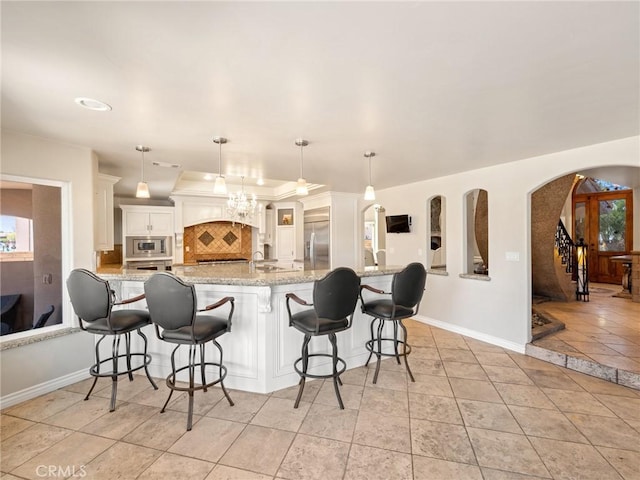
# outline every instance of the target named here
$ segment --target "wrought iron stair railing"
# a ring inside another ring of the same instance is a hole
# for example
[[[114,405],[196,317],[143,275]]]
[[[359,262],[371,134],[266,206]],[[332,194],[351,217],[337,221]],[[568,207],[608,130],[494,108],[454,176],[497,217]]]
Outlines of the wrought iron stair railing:
[[[567,273],[574,273],[574,258],[575,244],[571,238],[564,225],[561,219],[559,220],[555,235],[555,245],[558,251],[559,257],[560,255],[562,265],[564,265]]]

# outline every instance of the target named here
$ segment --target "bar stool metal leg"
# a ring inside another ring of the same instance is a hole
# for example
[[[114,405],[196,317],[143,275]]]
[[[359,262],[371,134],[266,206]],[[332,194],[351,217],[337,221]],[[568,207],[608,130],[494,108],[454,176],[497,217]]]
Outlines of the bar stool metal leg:
[[[408,336],[407,329],[400,319],[398,322],[403,331],[404,336],[404,340],[403,344],[404,346],[403,355],[406,369],[409,376],[412,382],[415,382],[415,380],[412,373],[408,363],[408,354],[407,350],[408,346]]]
[[[294,404],[294,408],[298,408],[303,392],[306,380],[306,376],[308,367],[308,346],[311,339],[311,335],[305,335],[304,338],[301,351],[302,365],[302,370],[304,374],[300,378],[298,395]]]
[[[340,408],[340,409],[344,409],[343,401],[342,400],[338,385],[339,380],[340,382],[339,375],[337,369],[338,358],[337,353],[337,341],[335,333],[330,333],[328,336],[330,342],[332,346],[332,352],[333,374],[333,382],[336,395]]]

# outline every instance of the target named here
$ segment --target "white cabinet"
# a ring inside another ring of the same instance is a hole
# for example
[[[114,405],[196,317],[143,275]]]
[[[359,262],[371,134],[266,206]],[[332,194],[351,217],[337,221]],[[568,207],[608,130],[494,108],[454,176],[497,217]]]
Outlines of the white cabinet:
[[[128,205],[122,205],[123,215],[123,234],[125,237],[134,235],[157,236],[173,236],[174,232],[174,214],[173,207],[134,206]]]
[[[282,202],[276,204],[274,216],[275,244],[276,260],[286,262],[304,258],[303,245],[304,235],[303,224],[302,205],[296,202]]]
[[[265,209],[265,221],[264,242],[262,243],[269,245],[273,245],[275,238],[275,227],[274,229],[275,221],[275,213],[274,209]]]
[[[114,249],[114,209],[113,186],[121,179],[119,177],[98,173],[96,180],[94,194],[94,251],[109,251]]]
[[[293,261],[295,258],[295,231],[293,226],[280,226],[277,228],[276,251],[276,257],[278,261]]]

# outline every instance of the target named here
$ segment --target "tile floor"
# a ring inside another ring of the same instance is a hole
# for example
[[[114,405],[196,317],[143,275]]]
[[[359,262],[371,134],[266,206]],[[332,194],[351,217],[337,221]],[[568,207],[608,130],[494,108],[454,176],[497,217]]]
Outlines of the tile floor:
[[[590,302],[546,302],[535,305],[537,310],[551,315],[565,324],[566,328],[535,341],[532,345],[560,354],[558,357],[561,363],[564,357],[567,366],[618,383],[640,389],[640,303],[634,303],[630,299],[613,297],[622,287],[608,284],[590,284]],[[532,351],[527,352],[544,360],[544,355],[538,355]]]
[[[321,479],[325,480],[480,479],[640,479],[640,392],[478,341],[411,321],[407,324],[414,349],[409,359],[417,382],[408,382],[404,368],[391,359],[384,361],[377,385],[370,384],[374,368],[355,368],[342,374],[345,410],[338,409],[331,382],[308,382],[299,410],[293,409],[296,387],[265,395],[231,391],[236,406],[229,407],[219,389],[197,392],[193,431],[185,432],[187,398],[177,397],[165,414],[158,413],[168,393],[165,385],[155,392],[143,377],[120,382],[117,411],[108,413],[109,383],[105,381],[89,401],[83,401],[89,381],[81,382],[1,411],[1,480],[20,478],[61,478],[65,475],[92,479]]]

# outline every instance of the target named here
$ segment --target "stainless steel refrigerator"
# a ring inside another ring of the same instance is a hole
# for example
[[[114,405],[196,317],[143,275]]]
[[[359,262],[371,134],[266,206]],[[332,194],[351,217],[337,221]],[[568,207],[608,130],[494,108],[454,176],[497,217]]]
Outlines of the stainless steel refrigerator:
[[[304,262],[304,266],[305,270],[318,270],[330,268],[330,239],[329,234],[330,230],[329,213],[329,208],[323,208],[305,211],[304,216],[304,243],[305,247]]]

